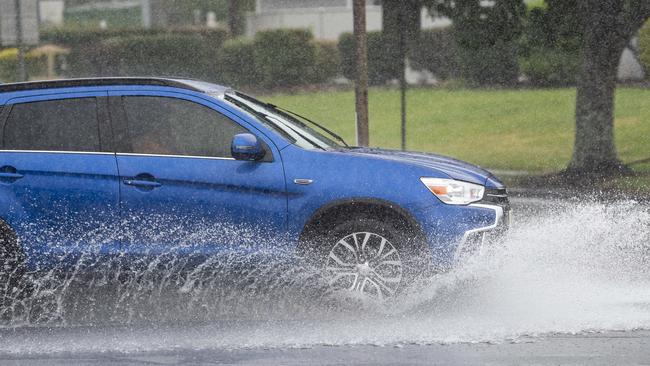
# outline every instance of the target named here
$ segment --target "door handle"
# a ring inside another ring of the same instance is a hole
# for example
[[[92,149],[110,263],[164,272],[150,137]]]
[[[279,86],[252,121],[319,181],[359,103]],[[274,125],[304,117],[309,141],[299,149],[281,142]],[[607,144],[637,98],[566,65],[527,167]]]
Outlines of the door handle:
[[[157,188],[162,186],[162,184],[158,182],[154,181],[145,180],[133,179],[127,179],[122,182],[126,185],[138,187],[142,188],[151,189]]]
[[[0,180],[8,181],[9,182],[13,182],[24,177],[23,175],[17,172],[17,169],[11,166],[4,166],[0,168]]]
[[[22,174],[6,172],[0,172],[0,179],[6,179],[15,180],[20,179],[24,177]]]

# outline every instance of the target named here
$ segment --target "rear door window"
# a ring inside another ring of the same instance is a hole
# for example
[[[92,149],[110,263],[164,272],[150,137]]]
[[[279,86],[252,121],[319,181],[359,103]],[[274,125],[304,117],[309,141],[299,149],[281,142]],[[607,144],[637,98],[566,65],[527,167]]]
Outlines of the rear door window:
[[[14,104],[4,126],[3,143],[4,149],[12,150],[59,151],[82,152],[95,152],[100,151],[99,127],[96,98],[77,98]]]
[[[237,134],[247,132],[243,127],[221,114],[210,108],[187,100],[167,97],[130,96],[122,98],[126,114],[131,147],[130,153],[148,154],[230,158],[232,138]]]

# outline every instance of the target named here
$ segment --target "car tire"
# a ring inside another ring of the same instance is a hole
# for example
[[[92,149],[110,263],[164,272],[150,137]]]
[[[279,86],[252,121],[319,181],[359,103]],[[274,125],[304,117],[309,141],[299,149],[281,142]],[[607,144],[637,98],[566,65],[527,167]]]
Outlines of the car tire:
[[[431,261],[431,255],[424,242],[417,233],[408,232],[403,226],[390,220],[361,215],[348,220],[335,222],[321,229],[321,233],[315,236],[311,243],[304,246],[301,255],[315,268],[321,270],[323,279],[331,290],[343,290],[362,294],[382,301],[394,297],[410,287],[421,277],[425,276]]]

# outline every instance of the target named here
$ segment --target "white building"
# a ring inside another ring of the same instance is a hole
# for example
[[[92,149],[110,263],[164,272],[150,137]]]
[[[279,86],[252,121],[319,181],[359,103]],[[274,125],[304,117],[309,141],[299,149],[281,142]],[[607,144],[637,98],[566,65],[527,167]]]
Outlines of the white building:
[[[247,18],[246,36],[253,36],[257,31],[281,28],[310,28],[316,39],[335,40],[343,33],[352,32],[353,26],[352,0],[257,0],[254,12],[250,13]],[[373,1],[368,1],[366,8],[367,31],[378,31],[382,29],[382,9],[381,5],[375,5]],[[450,20],[443,18],[432,18],[425,9],[423,9],[422,20],[422,28],[444,27],[451,24]]]
[[[64,10],[65,4],[63,0],[39,0],[39,12],[40,20],[41,24],[45,25],[49,25],[58,26],[63,25],[64,21]]]

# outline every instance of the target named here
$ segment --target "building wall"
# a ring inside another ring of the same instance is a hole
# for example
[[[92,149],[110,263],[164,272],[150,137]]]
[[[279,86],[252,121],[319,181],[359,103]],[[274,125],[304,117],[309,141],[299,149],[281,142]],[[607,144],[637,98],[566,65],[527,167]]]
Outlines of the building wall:
[[[345,7],[337,7],[335,8],[309,8],[287,9],[253,13],[248,15],[246,33],[249,36],[253,36],[257,31],[264,30],[283,28],[309,28],[317,39],[336,40],[343,33],[353,31],[353,17],[352,10]],[[382,14],[381,7],[377,6],[367,6],[366,13],[367,31],[381,30]]]
[[[58,26],[63,25],[64,21],[64,8],[65,4],[63,0],[40,0],[39,3],[39,12],[40,20],[41,24],[46,25],[51,25]]]
[[[284,7],[269,8],[270,1],[274,4],[288,4],[295,5],[297,0],[271,0],[259,1],[255,12],[248,14],[247,18],[246,35],[252,37],[257,31],[282,28],[309,28],[317,39],[330,40],[337,40],[342,33],[353,32],[353,16],[350,0],[331,0],[327,2],[318,2],[322,5],[328,6],[296,8]],[[368,31],[378,31],[382,29],[382,6],[368,5],[366,9],[366,27]],[[432,18],[426,9],[423,9],[422,20],[422,28],[446,27],[452,23],[448,18]],[[346,1],[346,6],[329,6],[333,4],[338,4]],[[300,0],[306,3],[311,0]]]
[[[258,0],[256,8],[261,12],[271,11],[279,9],[296,9],[298,8],[305,9],[341,7],[349,7],[349,0]]]

